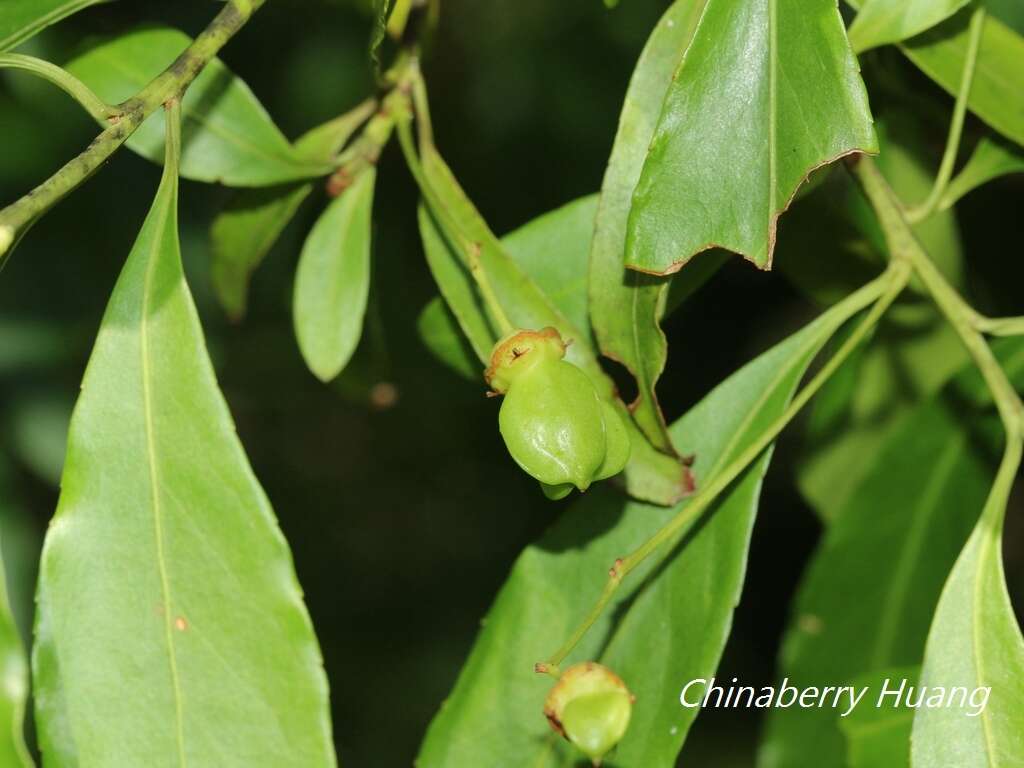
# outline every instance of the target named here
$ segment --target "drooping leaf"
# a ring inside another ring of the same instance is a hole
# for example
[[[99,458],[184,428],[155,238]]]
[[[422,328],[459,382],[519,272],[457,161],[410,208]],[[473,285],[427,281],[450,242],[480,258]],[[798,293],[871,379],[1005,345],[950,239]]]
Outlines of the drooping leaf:
[[[1024,150],[998,138],[983,137],[979,142],[971,156],[963,168],[950,182],[940,202],[940,208],[947,209],[956,204],[959,199],[975,189],[992,180],[1008,174],[1024,172]]]
[[[860,52],[882,45],[899,42],[925,31],[945,20],[967,4],[970,0],[867,0],[849,28],[849,40],[855,51]]]
[[[348,362],[360,339],[370,286],[371,218],[376,171],[371,167],[364,170],[352,184],[331,202],[314,226],[304,244],[296,274],[293,308],[294,325],[300,349],[310,370],[324,382],[334,379]]]
[[[521,554],[489,614],[453,692],[429,728],[417,763],[423,768],[460,765],[515,766],[575,766],[579,757],[551,732],[541,712],[550,679],[534,675],[531,667],[563,641],[601,590],[607,567],[642,543],[678,511],[625,501],[598,487],[576,502],[540,541]],[[660,768],[672,767],[697,711],[679,707],[679,689],[683,681],[713,674],[729,633],[733,608],[739,599],[760,486],[769,459],[767,452],[733,483],[702,524],[688,531],[683,544],[666,550],[670,555],[663,565],[646,562],[624,584],[572,657],[594,659],[610,665],[637,696],[630,728],[615,754],[614,765]],[[737,455],[783,410],[809,361],[840,323],[834,313],[827,314],[729,377],[670,429],[681,450],[697,455],[695,470],[705,482]]]
[[[920,664],[931,617],[948,572],[968,536],[977,510],[983,504],[992,475],[991,446],[997,425],[984,403],[969,409],[964,392],[976,387],[978,374],[970,367],[938,395],[918,406],[870,458],[859,457],[871,467],[832,522],[803,579],[783,648],[779,675],[788,677],[792,685],[848,685],[855,679],[890,667]],[[833,713],[825,710],[775,710],[770,713],[760,763],[763,768],[803,768],[811,760],[820,765],[841,765],[846,744]],[[1006,347],[1005,363],[1019,380],[1024,380],[1024,347]]]
[[[994,129],[1015,142],[1024,145],[1024,68],[1019,64],[1024,58],[1024,36],[990,13],[985,19],[971,91],[968,100],[968,108]],[[968,44],[968,26],[972,9],[968,6],[937,26],[901,44],[901,50],[920,69],[950,94],[955,95],[959,90]],[[854,10],[861,6],[860,0],[845,0]]]
[[[327,164],[306,159],[285,138],[247,85],[215,58],[204,69],[189,88],[182,102],[184,120],[182,141],[181,176],[194,180],[223,183],[231,186],[265,186],[323,175],[332,170]],[[172,63],[192,41],[186,34],[170,28],[145,28],[101,42],[68,63],[67,69],[93,89],[99,97],[113,105],[134,95]],[[163,157],[164,117],[159,110],[145,122],[126,143],[128,147],[156,163]]]
[[[837,719],[846,741],[846,759],[843,765],[849,768],[910,768],[910,739],[914,710],[906,705],[904,699],[897,704],[892,703],[892,696],[887,696],[882,706],[877,706],[878,696],[884,690],[889,691],[898,688],[905,680],[907,686],[916,686],[920,670],[917,666],[884,670],[855,680],[851,684],[859,689],[867,688],[868,692],[860,704],[846,716]]]
[[[866,94],[837,9],[832,0],[709,0],[696,31],[670,87],[633,199],[629,218],[625,260],[628,267],[659,275],[676,271],[696,253],[716,245],[741,254],[763,268],[770,268],[778,218],[811,171],[851,152],[878,150]]]
[[[919,708],[913,722],[911,762],[913,768],[938,768],[955,764],[958,768],[1009,768],[1020,764],[1024,749],[1024,642],[1008,593],[1002,561],[1002,531],[1008,497],[1021,462],[1020,442],[1009,448],[974,529],[946,580],[929,630],[920,683],[931,691],[965,688],[973,707],[981,703],[976,697],[987,687],[985,706],[973,716],[966,716],[962,705]],[[1024,368],[1024,349],[1016,343],[1015,369]]]
[[[161,187],[115,288],[90,360],[71,425],[60,502],[46,537],[39,580],[34,672],[40,744],[49,765],[164,765],[331,766],[335,765],[323,666],[286,543],[240,445],[207,354],[198,317],[182,273],[177,228],[176,132],[171,131]]]
[[[245,315],[250,278],[312,190],[312,184],[299,182],[262,188],[238,190],[218,214],[211,227],[211,278],[215,293],[231,319],[238,321]],[[375,103],[370,99],[347,113],[309,131],[296,141],[295,149],[302,157],[317,163],[329,163],[375,108]]]
[[[459,230],[457,234],[445,231],[434,216],[423,207],[420,212],[420,229],[428,262],[441,292],[481,361],[487,363],[498,332],[493,320],[487,313],[465,263],[464,242],[453,243],[449,238],[462,238],[479,248],[479,260],[498,299],[514,327],[536,329],[550,326],[559,330],[563,338],[572,340],[566,357],[586,372],[598,389],[599,394],[620,410],[631,434],[631,457],[624,474],[627,491],[636,498],[662,504],[672,504],[692,489],[692,478],[687,467],[677,460],[655,450],[639,431],[614,393],[614,385],[601,368],[587,334],[573,326],[530,277],[508,254],[460,187],[441,157],[434,149],[427,149],[422,158],[424,175],[445,210],[439,213]]]
[[[666,364],[667,344],[659,322],[664,292],[669,281],[628,271],[624,265],[627,226],[633,195],[670,85],[707,3],[703,0],[678,0],[669,7],[651,34],[634,70],[621,112],[617,134],[604,177],[590,257],[590,293],[591,321],[602,353],[624,365],[637,382],[637,396],[631,407],[636,423],[657,448],[673,452],[654,387]]]
[[[49,26],[83,9],[107,0],[4,0],[0,7],[0,52],[12,49]]]
[[[215,218],[210,230],[211,248],[210,274],[213,288],[228,316],[235,321],[241,320],[246,313],[251,276],[262,261],[312,190],[312,184],[298,183],[253,189],[241,190],[232,196]]]

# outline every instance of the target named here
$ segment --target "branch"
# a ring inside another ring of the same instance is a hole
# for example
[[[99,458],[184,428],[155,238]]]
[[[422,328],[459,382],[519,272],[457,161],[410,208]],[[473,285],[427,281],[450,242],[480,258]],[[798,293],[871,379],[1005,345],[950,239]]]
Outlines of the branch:
[[[0,211],[0,267],[5,256],[31,225],[53,206],[87,179],[109,159],[148,117],[166,102],[180,98],[199,73],[266,0],[231,0],[209,25],[171,65],[133,97],[117,106],[115,114],[107,117],[111,124],[81,153],[44,182],[16,202]]]

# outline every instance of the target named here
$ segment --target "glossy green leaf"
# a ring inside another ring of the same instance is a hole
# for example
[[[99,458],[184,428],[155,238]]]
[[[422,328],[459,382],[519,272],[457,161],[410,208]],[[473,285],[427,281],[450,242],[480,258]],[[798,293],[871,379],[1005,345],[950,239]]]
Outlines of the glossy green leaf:
[[[287,545],[239,442],[208,357],[198,317],[182,273],[177,228],[177,181],[173,139],[160,188],[115,288],[97,338],[71,424],[60,502],[46,537],[39,580],[34,672],[39,740],[48,765],[182,766],[187,765],[334,766],[326,677]]]
[[[849,28],[849,40],[855,51],[860,52],[882,45],[899,42],[925,31],[945,20],[967,4],[970,0],[867,0]]]
[[[958,174],[952,179],[940,201],[940,207],[945,210],[954,205],[962,197],[977,188],[992,180],[1008,174],[1024,172],[1024,150],[1016,146],[997,138],[984,137],[979,142],[968,161]]]
[[[877,150],[867,97],[835,3],[830,0],[708,0],[693,39],[672,81],[633,198],[628,224],[625,261],[628,267],[660,275],[678,270],[696,253],[716,245],[741,254],[763,268],[770,268],[778,218],[812,170],[853,152]]]
[[[482,365],[463,334],[455,317],[442,297],[436,296],[426,304],[417,319],[417,330],[426,347],[441,361],[466,378],[472,380],[480,380]]]
[[[913,723],[911,763],[914,768],[937,768],[954,765],[958,768],[1009,768],[1019,765],[1024,752],[1024,640],[1007,589],[1002,558],[1002,531],[1008,498],[1020,465],[1021,449],[1019,441],[1007,452],[977,523],[946,581],[929,631],[920,684],[932,692],[964,687],[974,707],[980,702],[981,689],[988,689],[987,702],[976,716],[965,716],[965,708],[958,706],[925,707],[918,710]],[[1024,347],[1016,345],[1015,369],[1024,368]]]
[[[0,5],[0,52],[12,49],[49,26],[83,9],[107,0],[4,0]]]
[[[211,279],[216,295],[230,318],[238,321],[245,315],[250,278],[312,190],[313,184],[300,182],[263,188],[237,190],[211,225]],[[295,149],[303,157],[318,163],[329,163],[376,107],[373,101],[367,101],[345,114],[309,131],[296,141]]]
[[[301,352],[310,370],[324,382],[334,379],[348,362],[360,339],[369,293],[373,194],[376,174],[375,168],[371,167],[364,170],[353,183],[329,204],[314,226],[304,244],[296,274],[293,307],[294,325]]]
[[[1001,556],[1001,529],[1006,497],[988,507],[950,576],[936,612],[922,674],[922,684],[930,689],[965,687],[971,696],[984,687],[991,693],[984,709],[977,717],[967,717],[960,707],[922,708],[914,717],[911,764],[915,768],[938,768],[942,766],[1001,768],[1019,765],[1024,748],[1024,642],[1007,591]]]
[[[458,236],[480,246],[479,260],[498,299],[515,327],[537,329],[549,326],[558,329],[563,338],[572,340],[566,357],[588,374],[602,397],[616,404],[628,425],[632,445],[631,458],[624,475],[628,492],[636,498],[663,504],[674,503],[692,488],[692,479],[687,468],[674,458],[658,452],[644,438],[614,395],[614,385],[601,368],[587,334],[574,326],[536,283],[509,255],[462,190],[437,151],[429,150],[422,157],[424,173],[441,205],[445,206],[444,218],[459,228]],[[487,363],[497,336],[497,329],[485,311],[459,248],[453,247],[435,217],[423,207],[420,213],[420,229],[428,262],[441,292],[481,361]]]
[[[842,764],[851,768],[909,768],[911,727],[915,710],[901,701],[898,706],[891,703],[892,697],[887,698],[884,706],[876,706],[877,698],[870,702],[881,690],[897,688],[904,679],[908,686],[916,686],[920,671],[917,666],[888,669],[854,680],[851,684],[858,688],[867,687],[870,693],[863,700],[848,716],[837,719],[846,741],[846,761]]]
[[[870,467],[829,528],[804,576],[784,641],[779,675],[788,677],[792,685],[848,685],[855,679],[890,667],[920,664],[931,617],[946,577],[967,537],[992,478],[991,446],[996,424],[987,403],[965,411],[966,392],[977,385],[978,373],[970,367],[939,395],[921,404],[866,461]],[[833,712],[826,710],[775,710],[770,711],[760,764],[764,768],[803,768],[811,760],[820,765],[841,765],[846,743]],[[1024,348],[1018,345],[1003,356],[1009,370],[1024,382]]]
[[[641,544],[678,510],[627,502],[601,487],[577,501],[539,542],[521,554],[489,614],[453,692],[429,728],[418,766],[573,766],[578,758],[548,727],[540,710],[551,679],[535,675],[531,668],[565,638],[600,591],[608,565]],[[767,452],[732,485],[702,524],[690,530],[665,563],[647,562],[630,577],[572,657],[606,662],[637,696],[629,729],[613,758],[616,766],[672,767],[697,711],[679,706],[680,687],[685,680],[713,675],[730,630],[732,613],[740,594],[760,486],[769,458]],[[681,450],[696,454],[695,472],[708,479],[755,438],[783,410],[811,358],[838,325],[836,316],[828,314],[756,359],[722,383],[670,429]]]
[[[1024,68],[1019,65],[1024,59],[1024,36],[990,13],[985,19],[972,86],[968,101],[968,108],[993,128],[1016,143],[1024,145]],[[969,20],[971,12],[969,6],[937,26],[901,44],[901,50],[915,65],[953,96],[958,92],[967,49]],[[846,0],[855,9],[861,6],[860,0]]]
[[[182,101],[183,125],[181,175],[192,180],[223,183],[232,186],[265,186],[323,175],[331,171],[329,164],[306,159],[288,142],[246,84],[215,59],[197,76]],[[108,103],[116,104],[134,95],[172,63],[192,41],[186,34],[170,28],[144,28],[103,41],[68,63],[67,69],[83,81]],[[128,147],[156,163],[163,157],[164,117],[158,110],[127,141]]]
[[[667,280],[639,274],[623,266],[628,221],[634,188],[638,182],[673,74],[682,59],[706,4],[705,0],[679,0],[671,5],[654,29],[636,65],[620,114],[618,130],[604,177],[590,256],[590,286],[591,321],[601,352],[625,366],[637,381],[637,396],[631,407],[636,423],[657,448],[671,452],[672,448],[654,387],[664,368],[667,356],[667,343],[659,321]]]

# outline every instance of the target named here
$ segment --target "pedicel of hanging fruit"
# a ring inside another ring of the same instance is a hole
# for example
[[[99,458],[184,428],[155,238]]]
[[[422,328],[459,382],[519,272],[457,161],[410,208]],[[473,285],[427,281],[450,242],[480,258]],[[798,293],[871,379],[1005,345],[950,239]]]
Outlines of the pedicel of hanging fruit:
[[[485,378],[495,392],[504,396],[499,415],[499,428],[510,454],[523,470],[539,481],[545,494],[552,499],[564,498],[575,487],[584,492],[594,481],[610,477],[622,471],[630,456],[630,439],[621,417],[612,405],[601,398],[588,375],[578,367],[564,359],[567,344],[556,329],[549,327],[539,330],[515,330],[495,344]]]
[[[551,727],[589,757],[595,766],[600,766],[603,759],[622,739],[628,727],[635,698],[620,678],[608,668],[595,662],[584,662],[570,667],[563,672],[545,700],[544,713]]]

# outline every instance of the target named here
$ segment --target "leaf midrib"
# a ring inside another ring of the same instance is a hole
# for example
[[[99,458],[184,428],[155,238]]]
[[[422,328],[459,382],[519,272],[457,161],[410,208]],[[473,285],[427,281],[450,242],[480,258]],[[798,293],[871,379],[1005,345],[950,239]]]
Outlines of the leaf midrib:
[[[171,203],[163,199],[155,230],[155,235],[148,256],[144,280],[140,328],[140,339],[147,459],[151,488],[151,502],[153,511],[158,567],[161,583],[165,632],[175,708],[179,765],[186,766],[184,744],[182,700],[172,628],[170,583],[164,550],[159,485],[159,475],[156,456],[148,324],[150,313],[150,303],[155,266],[159,259],[159,250],[168,221]],[[158,195],[166,194],[161,190]]]

